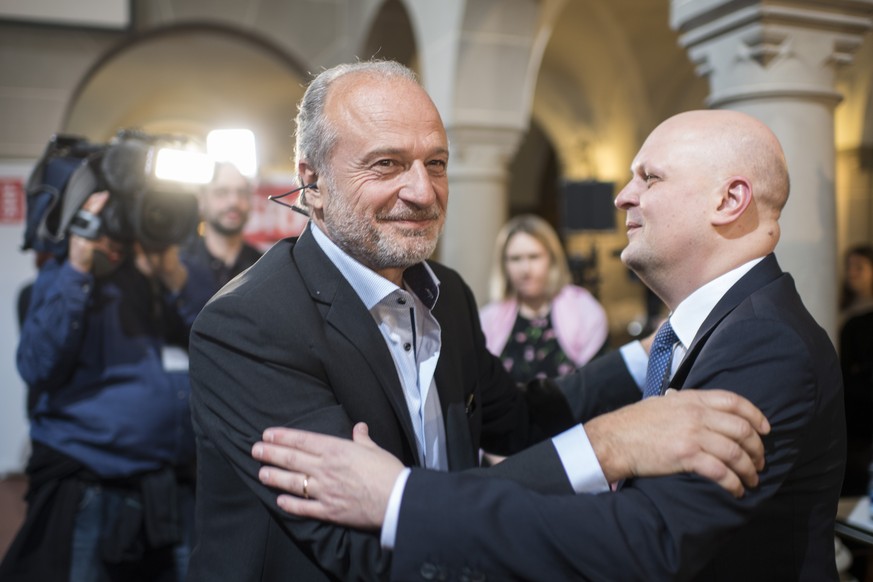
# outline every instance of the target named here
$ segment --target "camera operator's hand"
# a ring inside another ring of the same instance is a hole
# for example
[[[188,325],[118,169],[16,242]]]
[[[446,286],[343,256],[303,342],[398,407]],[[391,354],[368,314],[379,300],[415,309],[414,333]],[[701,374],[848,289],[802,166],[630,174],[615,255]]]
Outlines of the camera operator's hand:
[[[187,269],[179,258],[179,245],[172,245],[160,251],[145,251],[137,241],[134,246],[136,257],[136,267],[144,274],[149,277],[156,277],[170,292],[177,293],[182,289],[187,281],[188,273]]]
[[[102,236],[95,240],[88,239],[71,233],[69,237],[69,255],[68,259],[71,266],[78,271],[84,273],[91,273],[94,262],[94,251],[102,252],[108,258],[111,263],[116,263],[123,258],[123,250],[120,244],[113,241],[106,236]],[[99,215],[109,198],[109,191],[104,191],[91,194],[81,208],[95,215]]]

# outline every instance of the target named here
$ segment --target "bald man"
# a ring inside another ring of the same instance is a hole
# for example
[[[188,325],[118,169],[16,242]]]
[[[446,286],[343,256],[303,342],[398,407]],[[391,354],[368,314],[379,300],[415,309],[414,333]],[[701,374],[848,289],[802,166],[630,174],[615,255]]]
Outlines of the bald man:
[[[383,526],[383,542],[393,549],[392,577],[409,581],[432,573],[441,579],[618,580],[836,580],[833,529],[845,459],[845,432],[839,364],[830,340],[803,306],[790,275],[782,272],[773,253],[780,234],[778,221],[790,189],[786,163],[778,140],[766,126],[746,114],[724,111],[693,111],[670,118],[653,131],[632,163],[632,178],[616,199],[616,206],[625,211],[628,242],[621,259],[672,309],[668,322],[674,333],[666,342],[666,369],[661,382],[653,381],[655,395],[667,388],[726,388],[745,396],[765,413],[773,429],[765,440],[766,464],[758,486],[737,499],[706,479],[690,474],[630,479],[616,491],[595,495],[540,495],[508,481],[403,468],[371,443],[361,425],[355,429],[356,444],[295,431],[271,430],[253,451],[258,458],[288,469],[264,468],[261,479],[299,495],[303,478],[308,498],[281,496],[279,505],[288,511],[366,528]],[[596,435],[605,443],[594,450],[601,463],[610,457],[609,435]],[[627,431],[658,431],[657,427],[627,426]],[[616,443],[625,437],[614,431]],[[535,454],[550,454],[540,446]]]

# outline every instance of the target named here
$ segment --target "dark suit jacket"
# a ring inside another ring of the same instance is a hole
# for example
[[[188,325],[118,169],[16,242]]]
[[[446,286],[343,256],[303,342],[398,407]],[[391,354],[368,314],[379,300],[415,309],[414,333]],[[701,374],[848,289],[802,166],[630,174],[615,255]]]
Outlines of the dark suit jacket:
[[[394,362],[372,317],[359,298],[307,231],[297,240],[279,241],[260,261],[221,290],[201,313],[192,330],[190,356],[193,419],[197,441],[197,537],[188,580],[355,580],[387,577],[390,556],[380,550],[378,535],[288,516],[276,507],[275,493],[258,482],[259,464],[250,457],[250,450],[266,427],[284,425],[348,437],[355,422],[368,422],[372,439],[409,465],[418,464],[414,434]],[[439,298],[433,312],[441,327],[442,345],[435,377],[445,423],[448,464],[453,471],[477,466],[479,446],[509,454],[573,423],[561,394],[545,385],[534,385],[523,398],[496,358],[487,353],[472,293],[455,272],[434,263],[430,265],[440,281]],[[532,485],[534,471],[557,476],[543,481],[547,490],[565,490],[569,485],[551,457],[521,468],[515,477]]]
[[[464,475],[440,475],[413,469],[402,502],[392,574],[395,579],[410,580],[435,573],[451,578],[549,580],[722,580],[729,581],[836,580],[833,531],[845,455],[845,427],[839,366],[832,344],[803,306],[790,276],[781,272],[772,254],[764,259],[731,288],[706,319],[672,381],[673,387],[724,388],[741,393],[761,408],[773,427],[765,442],[767,464],[759,486],[738,500],[714,483],[691,474],[629,480],[619,493],[592,495],[541,495],[504,480],[486,480]]]

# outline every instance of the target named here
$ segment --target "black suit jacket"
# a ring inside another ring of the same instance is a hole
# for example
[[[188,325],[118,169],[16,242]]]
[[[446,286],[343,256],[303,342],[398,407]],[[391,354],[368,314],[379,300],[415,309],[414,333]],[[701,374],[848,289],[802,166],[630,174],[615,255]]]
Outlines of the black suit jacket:
[[[803,306],[790,276],[781,272],[773,255],[766,257],[730,289],[706,319],[672,381],[673,387],[722,388],[737,391],[761,408],[773,427],[765,442],[767,463],[759,486],[738,500],[714,483],[691,474],[629,480],[619,493],[592,495],[541,495],[504,480],[488,480],[413,470],[403,496],[392,575],[395,579],[412,580],[435,570],[451,580],[480,575],[490,579],[561,580],[722,580],[729,581],[836,580],[833,529],[845,459],[845,432],[839,364],[831,342]]]
[[[387,577],[390,556],[381,551],[377,535],[291,517],[277,508],[274,493],[257,480],[259,465],[249,454],[265,427],[286,425],[350,438],[353,423],[367,421],[373,440],[411,466],[418,463],[412,426],[394,361],[369,311],[307,231],[297,240],[280,241],[254,266],[223,288],[208,304],[194,324],[190,343],[191,401],[198,454],[196,539],[189,572],[189,580],[357,580]],[[506,454],[572,424],[565,402],[557,391],[538,383],[522,397],[497,360],[487,352],[472,293],[455,272],[436,264],[430,265],[440,281],[439,299],[432,312],[441,325],[442,345],[435,378],[444,417],[448,463],[453,471],[477,466],[479,446]],[[556,477],[543,481],[546,490],[567,490],[567,480],[548,458],[538,464],[522,466],[514,476],[525,483],[534,484],[532,472],[545,472]]]

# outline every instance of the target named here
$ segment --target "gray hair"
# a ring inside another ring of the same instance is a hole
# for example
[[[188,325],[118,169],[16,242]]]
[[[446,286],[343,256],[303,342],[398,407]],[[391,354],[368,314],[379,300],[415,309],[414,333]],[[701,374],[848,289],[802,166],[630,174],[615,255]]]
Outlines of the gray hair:
[[[298,106],[296,121],[295,167],[299,167],[300,161],[305,160],[321,175],[327,174],[327,161],[339,137],[336,130],[323,114],[329,90],[334,81],[348,74],[359,74],[388,79],[405,79],[419,84],[416,74],[406,66],[394,61],[382,60],[369,60],[353,63],[341,64],[320,73],[312,80]],[[301,191],[296,204],[307,210],[305,198],[306,189]]]

